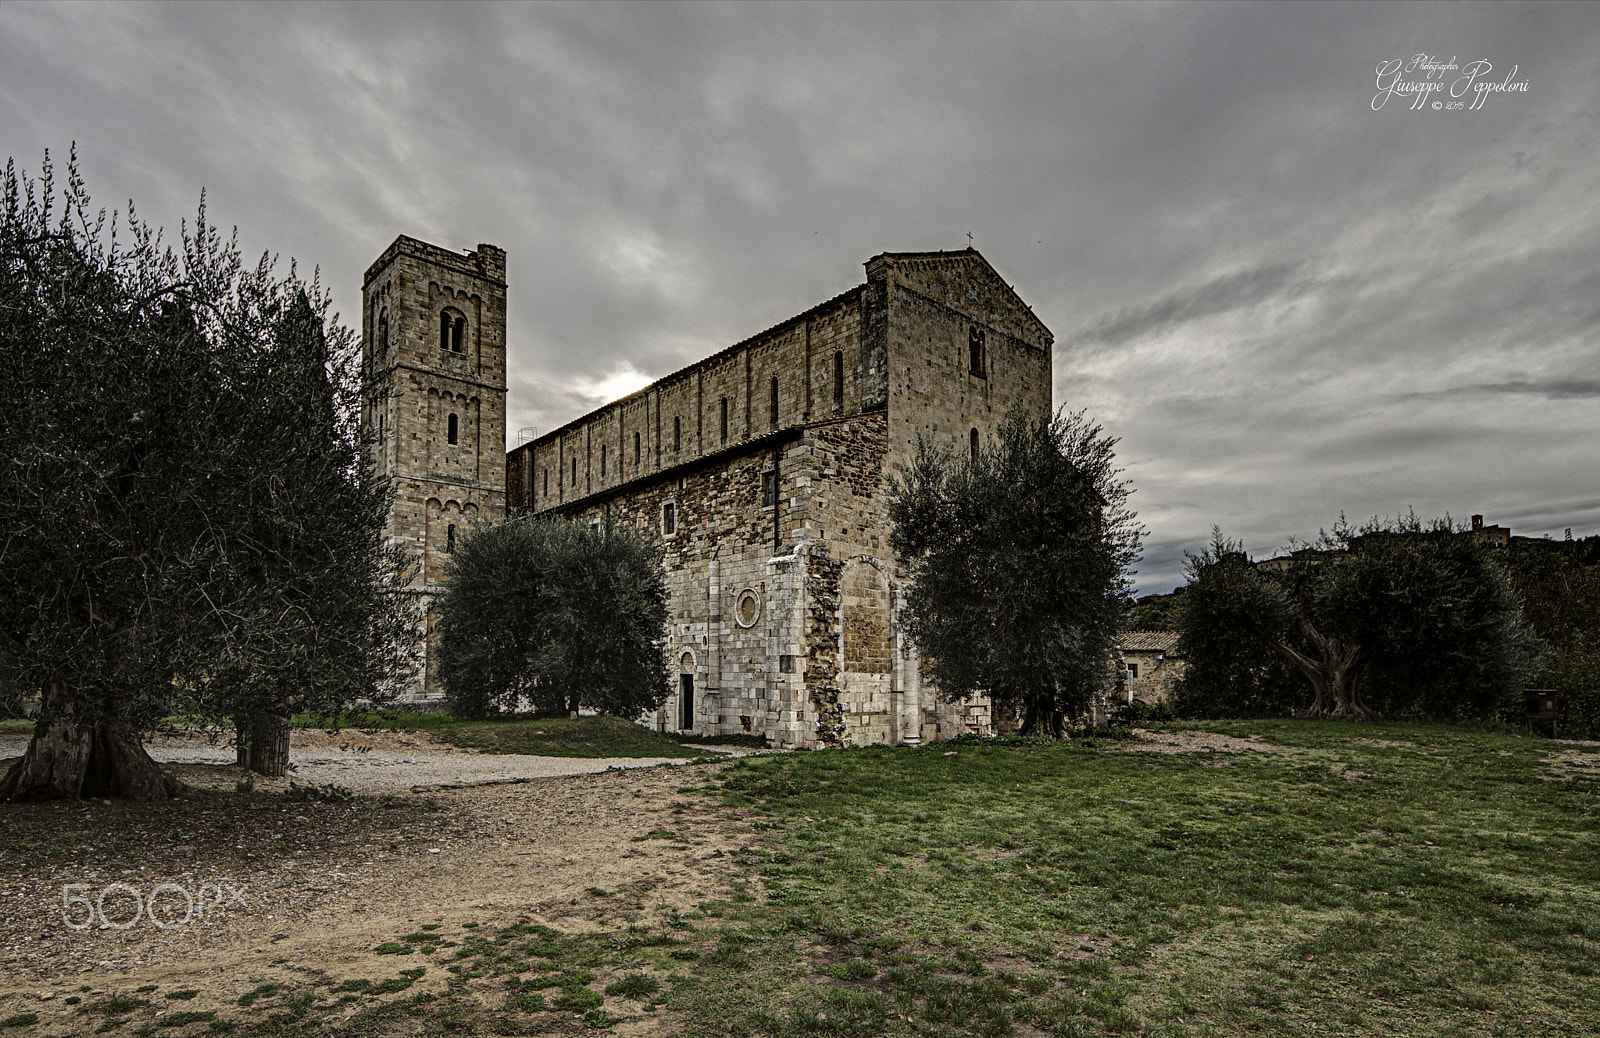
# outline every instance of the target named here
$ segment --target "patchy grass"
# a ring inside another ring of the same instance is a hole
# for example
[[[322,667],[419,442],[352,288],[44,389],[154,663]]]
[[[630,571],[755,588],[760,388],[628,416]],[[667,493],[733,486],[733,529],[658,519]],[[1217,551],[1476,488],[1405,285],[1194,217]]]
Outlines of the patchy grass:
[[[0,718],[0,733],[31,733],[35,727],[35,720],[27,718]]]
[[[826,752],[745,759],[725,769],[725,797],[754,814],[764,843],[741,856],[766,898],[701,906],[720,919],[720,935],[694,985],[676,995],[706,1033],[720,1012],[725,1031],[767,1034],[1281,1034],[1593,1034],[1600,1010],[1600,783],[1585,777],[1554,778],[1550,742],[1439,726],[1242,722],[1192,727],[1277,745],[1283,753],[1125,753],[1117,743],[955,742],[930,747]]]
[[[1097,739],[1058,744],[1012,740],[752,757],[730,764],[685,797],[720,791],[724,821],[749,839],[717,862],[727,889],[693,909],[622,909],[597,889],[574,933],[526,922],[497,926],[467,917],[398,928],[373,949],[412,955],[368,960],[363,976],[337,976],[330,962],[290,979],[210,991],[238,1020],[189,1018],[191,1027],[252,1037],[582,1033],[615,1026],[621,1034],[793,1038],[1285,1035],[1555,1036],[1595,1033],[1600,1014],[1600,777],[1560,766],[1551,742],[1444,727],[1255,722],[1180,726],[1250,740],[1272,752],[1129,753],[1127,741]],[[169,1001],[112,996],[78,1007],[85,1032],[115,1023],[118,1033],[153,1033]]]

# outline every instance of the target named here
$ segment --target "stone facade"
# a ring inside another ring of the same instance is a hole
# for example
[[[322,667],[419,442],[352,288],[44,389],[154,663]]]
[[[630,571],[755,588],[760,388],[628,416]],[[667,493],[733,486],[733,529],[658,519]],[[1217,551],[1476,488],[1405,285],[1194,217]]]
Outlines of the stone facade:
[[[1169,699],[1175,682],[1183,675],[1184,661],[1178,653],[1178,633],[1170,630],[1122,631],[1117,646],[1125,672],[1125,698],[1127,703],[1139,702],[1152,705]]]
[[[366,272],[363,293],[363,357],[375,388],[364,403],[364,422],[377,433],[379,469],[394,479],[395,495],[389,518],[389,538],[411,550],[417,566],[411,588],[430,602],[442,576],[443,558],[454,537],[475,519],[505,514],[506,285],[504,251],[489,244],[462,255],[401,235]],[[442,698],[430,661],[405,697],[415,702]]]
[[[965,452],[990,437],[1009,408],[1020,405],[1046,417],[1051,410],[1051,333],[977,251],[882,254],[868,261],[864,284],[509,452],[505,495],[512,510],[561,515],[577,521],[630,526],[662,537],[674,616],[668,649],[677,684],[672,698],[653,719],[661,730],[766,734],[775,745],[793,747],[926,741],[990,728],[987,703],[943,704],[926,684],[915,649],[900,628],[905,572],[890,552],[886,500],[887,477],[914,456],[919,440]]]

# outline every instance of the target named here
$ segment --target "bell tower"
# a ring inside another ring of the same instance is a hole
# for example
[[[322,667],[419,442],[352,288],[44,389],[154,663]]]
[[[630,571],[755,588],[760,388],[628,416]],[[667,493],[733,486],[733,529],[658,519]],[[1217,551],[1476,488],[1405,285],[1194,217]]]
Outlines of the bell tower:
[[[412,588],[423,597],[428,617],[427,666],[406,697],[414,701],[442,698],[433,660],[431,600],[439,589],[446,554],[474,520],[500,517],[505,513],[506,327],[505,251],[484,243],[471,252],[457,253],[402,235],[366,271],[363,288],[363,359],[372,378],[362,417],[377,436],[378,471],[394,480],[395,493],[388,520],[389,539],[408,548],[416,565]]]

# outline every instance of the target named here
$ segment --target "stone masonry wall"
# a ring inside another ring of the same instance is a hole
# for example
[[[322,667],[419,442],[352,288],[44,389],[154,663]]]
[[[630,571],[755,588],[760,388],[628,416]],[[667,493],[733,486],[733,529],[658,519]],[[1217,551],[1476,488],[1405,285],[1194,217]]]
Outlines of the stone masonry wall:
[[[505,341],[506,313],[505,252],[489,244],[462,255],[405,236],[396,239],[366,273],[363,292],[363,359],[378,388],[364,403],[363,419],[378,435],[378,468],[396,482],[387,531],[392,542],[408,547],[416,563],[413,587],[427,599],[440,579],[452,526],[458,535],[479,516],[499,516],[505,513]],[[463,319],[458,351],[441,342],[440,313]],[[414,699],[439,695],[429,665],[411,694]],[[450,443],[451,415],[455,417],[455,443]]]
[[[538,511],[573,504],[587,497],[814,420],[861,411],[860,287],[825,303],[516,449],[520,466],[532,475],[532,502],[518,505]],[[774,379],[777,384],[776,416],[772,404]],[[835,380],[836,368],[843,372],[843,381]]]
[[[654,720],[662,728],[715,732],[760,731],[785,746],[826,746],[937,739],[991,728],[988,702],[940,703],[897,619],[904,605],[904,574],[889,550],[886,477],[913,457],[919,439],[965,453],[975,430],[986,443],[1010,408],[1020,406],[1046,416],[1051,408],[1051,334],[975,250],[936,254],[883,254],[867,263],[867,283],[513,451],[517,506],[585,521],[627,525],[662,537],[674,617],[669,654],[677,674],[674,695]],[[777,501],[763,503],[763,481],[775,472]],[[975,371],[969,345],[980,335],[982,359]]]

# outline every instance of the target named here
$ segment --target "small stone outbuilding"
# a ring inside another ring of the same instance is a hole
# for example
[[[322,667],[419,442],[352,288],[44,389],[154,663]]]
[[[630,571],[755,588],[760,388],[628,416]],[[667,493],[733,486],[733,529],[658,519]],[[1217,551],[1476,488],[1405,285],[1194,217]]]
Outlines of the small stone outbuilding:
[[[1178,632],[1170,630],[1125,631],[1119,636],[1118,647],[1126,674],[1126,702],[1152,704],[1167,700],[1177,679],[1182,676],[1184,663],[1178,652]]]

